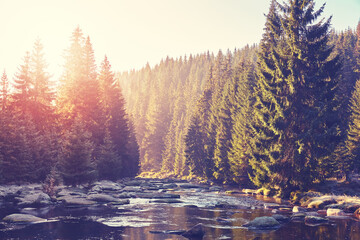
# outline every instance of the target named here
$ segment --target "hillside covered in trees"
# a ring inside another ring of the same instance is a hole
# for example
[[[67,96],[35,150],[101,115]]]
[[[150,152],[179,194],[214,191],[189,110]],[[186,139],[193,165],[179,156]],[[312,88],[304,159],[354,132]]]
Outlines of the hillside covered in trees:
[[[313,183],[324,181],[327,177],[346,176],[359,171],[359,85],[356,81],[360,79],[360,22],[355,30],[349,29],[337,33],[331,26],[331,18],[321,20],[325,5],[316,10],[314,1],[288,1],[284,4],[272,1],[268,12],[262,40],[259,45],[216,54],[207,53],[182,57],[175,59],[168,57],[152,68],[147,66],[140,70],[121,73],[117,75],[123,89],[129,113],[133,117],[136,134],[140,149],[141,169],[143,175],[162,176],[195,177],[220,183],[231,183],[276,189],[281,195],[287,195],[290,191],[309,189]]]
[[[89,37],[85,37],[79,27],[73,31],[60,79],[53,79],[47,69],[41,41],[37,40],[31,53],[27,52],[13,79],[3,72],[0,83],[0,183],[58,181],[74,185],[100,179],[116,180],[125,177],[143,176],[192,178],[224,184],[233,184],[273,189],[285,197],[292,191],[309,189],[314,183],[320,183],[330,177],[342,177],[347,179],[360,170],[360,115],[360,22],[356,28],[338,32],[331,27],[331,19],[321,19],[326,5],[316,8],[314,0],[288,1],[282,4],[272,0],[267,14],[262,38],[259,44],[232,50],[205,53],[174,58],[167,57],[153,67],[148,64],[141,69],[114,73],[106,56],[98,68],[95,63],[94,51]]]

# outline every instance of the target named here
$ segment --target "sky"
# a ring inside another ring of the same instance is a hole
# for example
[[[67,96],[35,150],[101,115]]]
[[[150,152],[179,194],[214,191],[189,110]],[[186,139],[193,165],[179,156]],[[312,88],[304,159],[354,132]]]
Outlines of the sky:
[[[270,0],[121,0],[0,0],[0,71],[6,70],[8,76],[11,80],[22,62],[27,50],[31,52],[35,41],[38,37],[44,46],[45,59],[48,64],[47,70],[55,79],[60,76],[64,62],[64,51],[69,47],[71,34],[78,25],[86,36],[90,36],[98,67],[106,54],[114,71],[125,71],[133,69],[139,69],[149,63],[152,67],[167,56],[176,58],[181,56],[206,52],[208,50],[215,53],[220,49],[224,51],[243,47],[247,44],[260,43],[265,21],[264,14],[268,11]],[[354,29],[360,19],[360,0],[328,0],[323,17],[333,16],[332,25],[338,31],[344,30],[350,27]],[[316,0],[316,6],[320,7],[326,0]]]

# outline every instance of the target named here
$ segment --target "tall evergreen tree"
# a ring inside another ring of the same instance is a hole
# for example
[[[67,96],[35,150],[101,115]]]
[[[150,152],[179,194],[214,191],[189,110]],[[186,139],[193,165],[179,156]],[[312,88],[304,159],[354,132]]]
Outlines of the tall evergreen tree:
[[[92,158],[92,154],[94,149],[93,143],[91,141],[91,135],[85,128],[84,124],[83,124],[78,117],[74,122],[70,129],[65,134],[63,139],[62,154],[60,161],[60,172],[64,180],[64,183],[70,185],[77,185],[83,183],[88,183],[95,179],[96,173],[95,164]]]
[[[33,83],[31,79],[30,53],[28,52],[27,52],[24,58],[24,63],[19,67],[14,79],[14,92],[12,96],[13,98],[13,103],[16,109],[20,111],[25,114],[28,114],[30,110],[31,100],[31,90],[33,87]]]
[[[342,151],[337,160],[336,164],[341,173],[345,174],[346,178],[349,179],[349,175],[354,171],[360,171],[360,145],[359,147],[360,139],[360,79],[356,83],[354,91],[350,103],[350,114],[351,112],[350,118],[346,141],[345,142],[340,151]]]
[[[9,83],[7,75],[5,70],[4,70],[1,78],[0,87],[0,97],[1,109],[3,112],[7,108],[9,100]]]
[[[34,46],[30,61],[31,72],[31,76],[33,87],[31,90],[31,114],[36,124],[38,129],[43,129],[48,127],[48,125],[54,121],[53,108],[52,102],[55,96],[52,84],[50,80],[50,77],[46,70],[47,65],[44,59],[43,46],[38,38],[35,43]]]
[[[85,92],[84,89],[86,87],[85,80],[84,48],[83,49],[84,42],[84,38],[81,30],[78,26],[72,33],[71,44],[69,48],[66,52],[64,70],[60,80],[60,84],[59,89],[57,95],[57,112],[61,117],[60,121],[64,130],[69,129],[73,123],[73,120],[82,112],[83,102],[83,97],[79,94]]]
[[[133,162],[138,162],[138,159],[134,159],[131,157],[137,157],[136,154],[130,155],[130,151],[133,151],[128,149],[130,146],[128,143],[130,139],[129,121],[128,116],[126,112],[125,105],[125,100],[122,94],[121,89],[111,69],[111,66],[106,56],[105,57],[101,65],[101,68],[99,76],[99,80],[101,88],[102,94],[102,105],[103,111],[105,118],[105,125],[108,129],[110,133],[111,140],[114,145],[116,150],[122,161],[122,172],[119,172],[118,179],[122,176],[129,176],[129,172],[133,171]],[[134,144],[130,147],[136,147]]]
[[[253,158],[251,162],[254,172],[252,179],[256,185],[266,185],[276,187],[286,192],[295,188],[308,188],[313,181],[322,177],[315,174],[326,164],[338,140],[336,106],[335,96],[336,84],[335,78],[339,68],[337,58],[329,58],[333,48],[328,46],[329,31],[331,18],[324,22],[314,23],[324,10],[324,4],[318,11],[314,10],[315,4],[312,0],[302,0],[296,1],[290,0],[282,5],[273,1],[269,11],[259,59],[258,89],[259,93],[255,106],[255,140],[253,146]],[[280,10],[281,15],[277,13],[277,6]]]

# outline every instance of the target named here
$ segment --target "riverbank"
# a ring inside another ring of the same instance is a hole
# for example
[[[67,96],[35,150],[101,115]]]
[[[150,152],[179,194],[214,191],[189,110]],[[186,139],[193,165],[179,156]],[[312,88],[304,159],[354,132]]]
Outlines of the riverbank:
[[[228,186],[219,186],[176,179],[125,179],[116,182],[106,181],[100,181],[92,184],[74,187],[64,186],[56,186],[53,196],[44,193],[41,184],[15,185],[0,186],[0,238],[5,239],[9,238],[42,239],[69,239],[99,237],[106,238],[135,239],[146,239],[151,238],[166,239],[170,233],[173,239],[182,239],[191,238],[190,234],[203,235],[200,239],[249,239],[260,236],[260,239],[270,236],[278,237],[292,232],[292,229],[305,229],[313,234],[317,234],[318,229],[326,229],[330,232],[334,231],[334,223],[340,228],[345,224],[357,224],[356,215],[352,212],[357,206],[349,204],[348,198],[342,198],[330,195],[306,195],[308,198],[306,202],[296,204],[268,196],[263,196],[268,192],[261,190],[239,189]],[[69,237],[69,232],[74,232],[76,238]],[[360,236],[360,228],[352,233]],[[343,232],[337,234],[341,240]],[[298,232],[298,236],[302,236],[303,232]],[[96,233],[90,229],[97,229]],[[286,239],[297,239],[290,237]],[[305,199],[305,194],[301,199]]]

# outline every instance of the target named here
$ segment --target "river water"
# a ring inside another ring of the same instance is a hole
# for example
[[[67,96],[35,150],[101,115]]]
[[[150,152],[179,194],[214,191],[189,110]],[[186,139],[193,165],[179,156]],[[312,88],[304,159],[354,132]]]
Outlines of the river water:
[[[301,221],[291,221],[282,225],[279,229],[270,231],[255,231],[247,229],[241,226],[256,217],[273,215],[271,210],[262,208],[264,199],[258,199],[245,195],[230,195],[190,190],[182,190],[174,193],[181,194],[180,203],[154,203],[151,199],[135,198],[130,199],[130,204],[109,208],[104,205],[88,208],[75,208],[71,209],[59,207],[49,207],[41,209],[33,209],[33,214],[50,220],[49,222],[30,225],[22,225],[2,226],[3,230],[0,231],[0,239],[120,239],[143,240],[188,239],[179,235],[158,233],[169,230],[187,230],[199,223],[203,224],[205,228],[204,240],[223,239],[264,239],[268,240],[295,239],[325,239],[360,239],[360,223],[354,218],[343,219],[337,218],[331,218],[328,224],[317,226],[310,226]],[[1,217],[14,211],[2,208]],[[281,213],[290,217],[292,213],[288,211]],[[274,202],[273,198],[264,200],[268,202]]]

